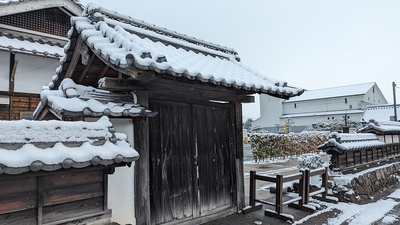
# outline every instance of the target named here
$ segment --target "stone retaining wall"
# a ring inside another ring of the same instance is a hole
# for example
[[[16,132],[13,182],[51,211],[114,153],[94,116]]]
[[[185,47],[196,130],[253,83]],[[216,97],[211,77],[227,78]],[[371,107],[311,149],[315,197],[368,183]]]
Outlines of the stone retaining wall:
[[[362,175],[355,176],[346,184],[337,185],[341,182],[336,182],[340,179],[335,178],[333,189],[333,194],[340,199],[338,201],[347,202],[359,202],[368,199],[372,198],[376,193],[381,192],[399,182],[400,168],[400,162],[398,163],[391,164],[385,167],[381,167],[374,170],[369,169],[369,171],[364,173],[359,173]]]

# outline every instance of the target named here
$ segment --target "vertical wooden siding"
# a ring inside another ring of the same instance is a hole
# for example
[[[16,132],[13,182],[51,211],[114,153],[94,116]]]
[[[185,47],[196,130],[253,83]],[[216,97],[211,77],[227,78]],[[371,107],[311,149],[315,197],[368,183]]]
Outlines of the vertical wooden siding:
[[[159,112],[159,116],[155,117],[150,120],[150,158],[151,162],[150,175],[150,182],[151,213],[152,224],[156,224],[194,216],[193,205],[196,204],[196,192],[193,187],[196,179],[195,176],[193,157],[194,159],[194,151],[191,134],[191,120],[190,105],[181,103],[171,103],[168,105],[157,103],[150,106],[152,109]]]
[[[194,106],[194,112],[196,139],[199,176],[200,204],[200,213],[203,214],[223,206],[232,205],[232,195],[235,187],[233,184],[235,167],[232,167],[234,158],[232,154],[233,138],[230,123],[229,109],[206,106]]]
[[[233,107],[222,106],[216,108],[217,104],[203,105],[152,100],[149,107],[159,112],[158,116],[150,120],[150,186],[151,224],[158,224],[186,218],[195,218],[221,207],[233,205],[233,200],[235,189],[235,161],[233,147],[234,143],[232,122],[230,113],[233,111]]]

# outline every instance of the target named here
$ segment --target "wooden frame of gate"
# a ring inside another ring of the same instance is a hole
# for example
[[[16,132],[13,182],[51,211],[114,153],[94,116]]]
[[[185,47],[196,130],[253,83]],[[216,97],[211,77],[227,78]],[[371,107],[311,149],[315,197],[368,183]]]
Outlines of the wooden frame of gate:
[[[315,212],[318,207],[314,204],[309,204],[310,197],[323,201],[337,203],[338,199],[337,198],[328,196],[328,167],[311,170],[305,170],[301,172],[286,176],[281,175],[279,174],[275,176],[259,175],[254,171],[250,171],[250,187],[249,206],[244,209],[244,213],[248,213],[262,208],[262,204],[270,205],[275,207],[274,210],[266,209],[264,213],[267,216],[272,216],[286,221],[290,221],[294,222],[294,218],[291,214],[283,213],[283,206],[287,205],[290,207],[299,209],[311,212]],[[258,199],[256,199],[256,181],[259,180],[275,183],[276,191],[275,202],[270,202]],[[290,199],[286,201],[283,200],[283,183],[289,182],[299,180],[299,186],[298,197]],[[320,175],[321,175],[322,179],[321,189],[311,192],[310,184],[310,177]]]

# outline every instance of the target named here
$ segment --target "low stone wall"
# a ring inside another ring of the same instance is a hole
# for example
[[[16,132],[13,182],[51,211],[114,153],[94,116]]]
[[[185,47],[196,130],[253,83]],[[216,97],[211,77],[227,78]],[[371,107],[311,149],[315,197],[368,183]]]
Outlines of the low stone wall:
[[[335,177],[333,186],[332,190],[334,195],[339,198],[339,201],[346,202],[359,202],[368,199],[372,198],[376,193],[381,192],[399,182],[400,168],[400,162],[398,163],[394,163],[376,168],[372,168],[365,171],[354,174],[344,175],[341,177]]]

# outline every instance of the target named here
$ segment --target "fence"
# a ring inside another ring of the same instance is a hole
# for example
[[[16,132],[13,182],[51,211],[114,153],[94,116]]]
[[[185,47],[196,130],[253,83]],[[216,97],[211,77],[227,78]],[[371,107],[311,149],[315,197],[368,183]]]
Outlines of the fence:
[[[268,216],[273,216],[288,221],[286,220],[294,221],[294,217],[291,215],[283,212],[283,206],[287,205],[290,207],[313,212],[317,209],[317,205],[309,203],[310,196],[319,200],[336,203],[339,202],[337,198],[328,196],[328,167],[312,170],[307,170],[294,174],[285,176],[281,175],[272,176],[264,175],[259,175],[254,171],[250,171],[250,197],[249,202],[250,206],[243,210],[246,213],[261,209],[263,204],[275,206],[274,210],[266,209],[264,214]],[[256,199],[256,181],[259,180],[275,183],[276,193],[275,198],[275,202],[270,202],[258,199]],[[287,182],[295,181],[295,179],[299,181],[298,197],[284,201],[283,196],[283,184]],[[310,178],[313,176],[318,176],[321,175],[322,179],[321,188],[310,193]],[[262,203],[262,204],[258,204],[255,202]]]

